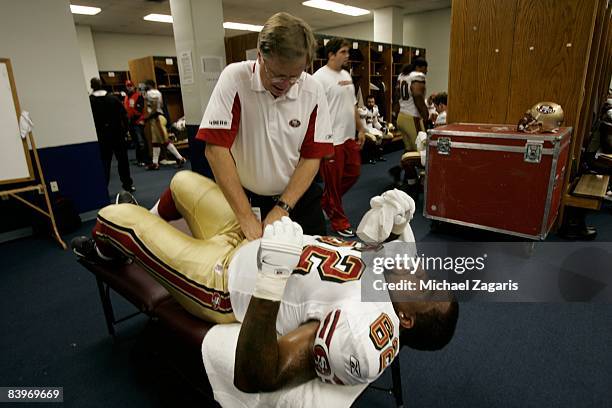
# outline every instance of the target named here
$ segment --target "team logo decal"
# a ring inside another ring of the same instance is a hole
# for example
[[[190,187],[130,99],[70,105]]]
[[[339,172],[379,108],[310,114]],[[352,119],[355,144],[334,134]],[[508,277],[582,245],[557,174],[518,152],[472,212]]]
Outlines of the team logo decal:
[[[552,106],[548,105],[541,105],[538,110],[540,113],[547,114],[551,114],[554,112],[554,108]]]
[[[350,357],[350,368],[351,374],[356,376],[357,377],[361,377],[360,370],[360,364],[358,359],[352,355]]]
[[[293,119],[289,121],[289,125],[294,128],[296,128],[300,126],[301,124],[301,122],[297,119]]]
[[[329,363],[327,355],[323,347],[319,345],[315,345],[313,352],[314,352],[315,364],[315,368],[318,373],[322,376],[329,376],[331,373],[331,369]]]
[[[214,310],[218,310],[219,306],[220,308],[221,299],[220,295],[218,293],[214,293],[212,296],[211,301],[211,305],[213,309]]]

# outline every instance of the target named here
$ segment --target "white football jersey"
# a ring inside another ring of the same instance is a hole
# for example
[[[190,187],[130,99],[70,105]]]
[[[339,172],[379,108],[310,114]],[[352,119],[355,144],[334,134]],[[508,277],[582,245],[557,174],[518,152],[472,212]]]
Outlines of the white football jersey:
[[[397,79],[399,86],[400,98],[399,102],[400,106],[400,112],[406,113],[414,117],[421,117],[415,103],[410,89],[413,82],[425,82],[426,80],[425,74],[417,71],[412,71],[409,75],[400,74]]]
[[[361,301],[361,287],[360,280],[365,268],[360,252],[353,243],[343,241],[334,237],[319,237],[305,236],[304,249],[298,266],[288,281],[281,303],[276,324],[278,335],[285,335],[308,321],[315,320],[320,322],[313,349],[317,374],[323,381],[338,384],[355,384],[373,382],[391,362],[399,350],[399,320],[390,301],[377,303]],[[231,261],[228,272],[228,284],[233,311],[238,321],[243,321],[256,282],[259,239],[240,248]]]
[[[370,110],[365,106],[361,107],[358,110],[362,124],[366,130],[367,133],[370,133],[378,136],[382,136],[381,130],[382,126],[379,120],[380,114],[377,106],[375,104],[373,108],[374,109]]]

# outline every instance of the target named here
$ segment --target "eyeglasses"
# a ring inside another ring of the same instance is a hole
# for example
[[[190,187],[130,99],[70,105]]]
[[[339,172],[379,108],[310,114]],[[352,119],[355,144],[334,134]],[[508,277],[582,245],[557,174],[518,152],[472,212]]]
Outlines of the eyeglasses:
[[[287,82],[292,85],[296,83],[300,79],[301,75],[295,76],[275,75],[269,71],[267,67],[267,62],[266,64],[264,59],[263,61],[264,61],[263,67],[264,65],[264,71],[267,77],[270,81],[271,83],[278,84],[282,84],[286,82]]]

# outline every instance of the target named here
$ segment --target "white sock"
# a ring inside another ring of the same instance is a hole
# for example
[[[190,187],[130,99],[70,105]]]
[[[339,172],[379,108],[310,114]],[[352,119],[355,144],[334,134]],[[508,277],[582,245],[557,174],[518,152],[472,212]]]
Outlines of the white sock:
[[[158,211],[158,207],[160,200],[158,199],[154,206],[150,209],[150,213],[151,213],[159,217],[160,216]]]
[[[172,143],[167,143],[169,144],[165,147],[175,156],[175,158],[180,160],[181,159],[183,158],[176,148]]]
[[[154,164],[158,164],[161,148],[159,147],[153,147],[153,156],[152,161]]]

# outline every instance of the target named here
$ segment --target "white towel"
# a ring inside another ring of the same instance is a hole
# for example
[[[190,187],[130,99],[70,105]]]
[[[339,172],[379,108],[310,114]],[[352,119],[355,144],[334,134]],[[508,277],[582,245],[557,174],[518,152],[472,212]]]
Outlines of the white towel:
[[[31,132],[33,127],[33,123],[31,119],[28,111],[22,111],[20,116],[19,125],[20,131],[20,135],[22,139],[25,139],[30,132]]]
[[[427,133],[422,131],[419,131],[416,138],[415,142],[417,150],[419,153],[421,158],[421,162],[422,166],[426,166],[426,160],[427,138]]]
[[[409,195],[402,191],[395,189],[386,191],[380,196],[373,197],[370,201],[371,209],[366,212],[361,221],[357,229],[357,234],[359,238],[368,243],[380,243],[385,241],[389,236],[391,232],[400,235],[399,240],[406,242],[415,242],[414,236],[409,223],[413,216],[415,209],[415,204],[413,199]]]
[[[249,394],[239,391],[233,384],[233,378],[236,348],[241,324],[234,324],[219,324],[210,329],[202,342],[202,352],[205,369],[214,393],[215,400],[224,408],[280,407],[294,408],[319,407],[330,406],[335,408],[350,407],[354,401],[366,388],[368,384],[363,384],[352,386],[343,386],[323,383],[318,378],[294,387],[268,393]]]

